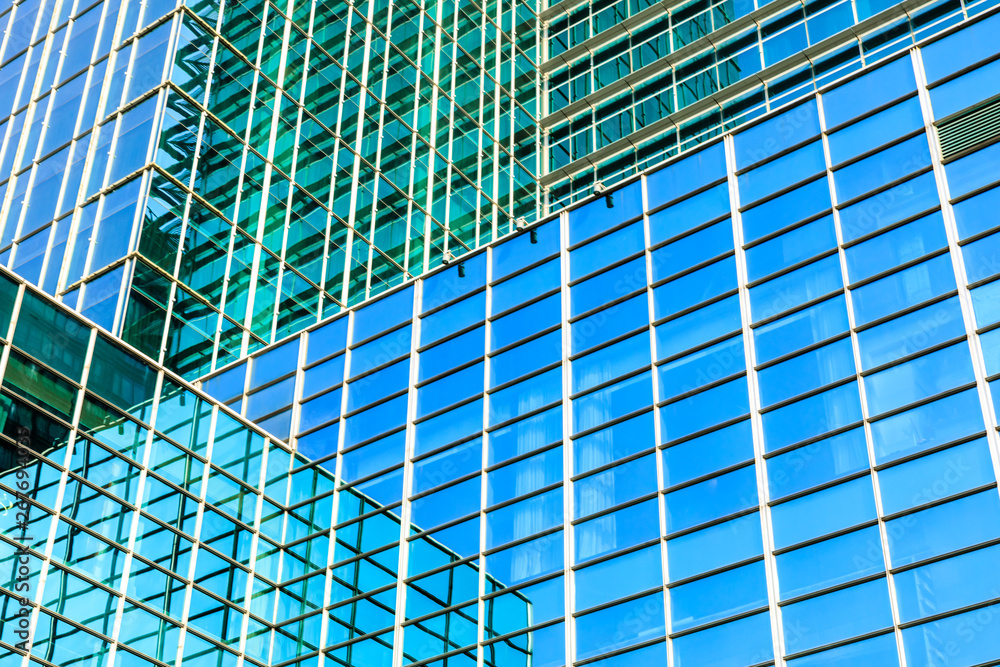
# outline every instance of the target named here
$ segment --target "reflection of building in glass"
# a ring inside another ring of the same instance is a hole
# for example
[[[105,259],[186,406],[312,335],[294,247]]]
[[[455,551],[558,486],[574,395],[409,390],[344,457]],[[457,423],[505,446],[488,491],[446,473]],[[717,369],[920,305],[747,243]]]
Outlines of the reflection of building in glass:
[[[296,2],[279,3],[26,0],[0,13],[0,264],[0,351],[0,517],[0,666],[187,667],[697,667],[982,666],[1000,663],[1000,634],[991,630],[1000,605],[1000,437],[994,392],[1000,391],[998,45],[1000,13],[991,0],[615,3]]]
[[[336,492],[335,478],[214,405],[173,377],[118,345],[32,289],[0,275],[0,324],[6,344],[2,391],[4,466],[0,486],[6,512],[1,540],[4,644],[27,647],[26,639],[13,634],[24,594],[35,624],[30,653],[56,665],[101,664],[116,652],[118,664],[174,663],[183,634],[183,661],[195,664],[235,664],[239,653],[267,665],[325,647],[336,665],[390,664],[396,618],[400,531],[399,505],[388,508],[350,487]],[[406,615],[412,633],[421,633],[413,652],[465,650],[475,661],[480,568],[433,537],[420,534],[407,544],[427,576],[410,581]],[[527,627],[531,601],[486,575],[484,588],[505,606],[485,630],[492,636],[507,635],[506,627]],[[18,465],[18,441],[37,454],[26,467]],[[22,532],[14,514],[20,510],[29,519]],[[17,659],[7,647],[3,664]],[[528,649],[510,641],[511,651]]]

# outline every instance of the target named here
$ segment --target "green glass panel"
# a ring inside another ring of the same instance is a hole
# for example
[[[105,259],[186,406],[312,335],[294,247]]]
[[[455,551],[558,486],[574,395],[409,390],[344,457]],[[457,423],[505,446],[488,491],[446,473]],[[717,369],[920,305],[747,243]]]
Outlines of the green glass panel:
[[[73,317],[63,312],[54,305],[30,291],[26,290],[19,313],[13,341],[20,349],[75,381],[80,382],[91,329],[83,325]]]

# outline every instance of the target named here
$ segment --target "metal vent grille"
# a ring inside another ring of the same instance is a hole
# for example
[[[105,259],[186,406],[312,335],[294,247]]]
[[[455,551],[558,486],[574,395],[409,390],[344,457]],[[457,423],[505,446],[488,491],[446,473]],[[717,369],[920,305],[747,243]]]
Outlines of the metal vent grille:
[[[960,154],[977,145],[1000,137],[1000,97],[981,106],[975,107],[961,114],[942,123],[938,127],[938,134],[942,152],[942,156],[945,160]]]

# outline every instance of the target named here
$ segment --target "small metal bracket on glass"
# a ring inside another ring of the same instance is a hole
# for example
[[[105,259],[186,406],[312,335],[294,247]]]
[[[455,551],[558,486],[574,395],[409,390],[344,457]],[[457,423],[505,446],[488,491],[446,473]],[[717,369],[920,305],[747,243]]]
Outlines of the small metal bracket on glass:
[[[445,266],[456,262],[457,259],[451,250],[446,250],[442,258],[442,262]],[[458,278],[464,278],[466,273],[465,269],[464,262],[459,261],[457,266]]]
[[[523,231],[527,227],[528,223],[527,219],[523,216],[516,218],[514,224],[516,231]],[[533,229],[529,232],[529,242],[532,244],[536,244],[538,240],[537,230]]]
[[[607,188],[603,183],[599,182],[594,185],[594,194],[600,194],[606,192]],[[614,206],[613,194],[607,193],[605,196],[605,202],[608,209],[613,208]]]

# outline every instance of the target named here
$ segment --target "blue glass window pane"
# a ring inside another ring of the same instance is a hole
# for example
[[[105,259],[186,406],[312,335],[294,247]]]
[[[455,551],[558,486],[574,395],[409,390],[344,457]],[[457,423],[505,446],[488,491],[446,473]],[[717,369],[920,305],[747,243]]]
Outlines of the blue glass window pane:
[[[870,412],[874,416],[945,391],[965,383],[974,382],[974,376],[968,344],[963,342],[865,377],[866,397]]]
[[[874,581],[838,591],[783,607],[783,623],[786,643],[794,641],[796,649],[805,650],[893,626],[887,583],[883,578]]]
[[[353,342],[359,342],[367,339],[393,326],[409,320],[413,314],[413,288],[405,288],[387,297],[381,299],[356,311],[352,336]]]
[[[712,146],[647,176],[647,184],[649,205],[652,209],[721,178],[725,177],[726,169],[724,146],[721,141]]]
[[[967,27],[945,38],[927,45],[921,49],[928,82],[933,82],[996,53],[996,43],[995,38],[1000,27],[1000,19],[995,16]]]
[[[666,529],[668,534],[683,530],[730,515],[736,512],[757,506],[758,500],[755,467],[751,465],[740,469],[669,493],[665,495],[666,513]]]
[[[974,665],[987,663],[1000,654],[1000,633],[990,632],[983,623],[983,619],[988,618],[994,621],[999,610],[994,606],[984,609],[978,609],[903,630],[903,641],[907,664],[917,664],[928,660],[928,646],[956,646],[961,648],[961,665]],[[982,629],[976,632],[976,628]]]
[[[307,363],[312,363],[344,349],[346,344],[348,317],[342,317],[309,332],[307,355]]]
[[[478,363],[472,366],[444,377],[421,387],[417,391],[417,400],[416,417],[420,418],[444,408],[466,398],[482,393],[483,385],[484,367],[483,363]]]
[[[733,295],[678,318],[659,325],[655,329],[657,356],[661,359],[672,357],[690,348],[741,330],[742,324],[739,299],[738,295]]]
[[[993,539],[1000,536],[1000,500],[995,489],[985,491],[886,522],[892,568],[909,564]]]
[[[486,613],[491,620],[487,627],[487,636],[497,636],[532,625],[563,617],[565,613],[564,577],[560,576],[514,590],[502,590],[501,594],[485,600]],[[487,592],[497,584],[491,581],[487,585]],[[561,634],[564,630],[561,624],[556,626]],[[532,602],[529,608],[525,603],[525,598]],[[470,566],[469,571],[476,572]],[[565,641],[559,643],[564,647]]]
[[[767,460],[768,480],[771,500],[775,500],[868,468],[869,462],[866,443],[863,429],[859,428],[818,441]]]
[[[930,164],[929,144],[926,135],[922,134],[833,172],[838,200],[844,202],[854,199],[872,190],[889,183]]]
[[[832,217],[826,216],[747,250],[746,255],[748,274],[748,281],[755,281],[783,268],[806,260],[818,254],[836,247],[836,235]]]
[[[1000,207],[1000,186],[987,191],[953,205],[953,209],[960,239],[964,239],[997,226],[995,213]]]
[[[1000,144],[994,144],[945,165],[945,170],[949,186],[949,193],[954,199],[981,187],[988,185],[997,180],[997,176],[1000,171]]]
[[[426,345],[481,321],[485,318],[486,293],[482,292],[424,317],[421,321],[421,344]]]
[[[493,279],[497,280],[559,251],[559,221],[556,220],[531,228],[536,242],[532,243],[532,233],[519,234],[507,241],[494,247],[493,254]]]
[[[590,664],[594,667],[660,667],[666,663],[665,642],[656,644],[598,661]]]
[[[580,397],[573,400],[573,432],[578,433],[625,415],[652,404],[651,372],[645,372],[605,388]],[[561,369],[555,369],[556,373]]]
[[[856,381],[848,383],[764,414],[763,419],[763,428],[766,450],[773,451],[792,444],[850,424],[861,420],[861,408]]]
[[[345,420],[345,447],[349,447],[391,430],[404,424],[406,419],[407,396],[403,395],[377,406],[351,416]]]
[[[535,377],[494,393],[490,397],[490,426],[519,416],[560,399],[562,395],[561,384],[561,368],[556,368]]]
[[[540,448],[562,439],[562,409],[560,405],[551,409],[490,433],[488,459],[489,466],[511,458]]]
[[[670,630],[678,632],[767,605],[767,592],[764,562],[757,562],[701,579],[670,589],[672,625]]]
[[[250,386],[251,390],[294,371],[298,365],[299,347],[299,339],[297,338],[288,343],[272,349],[253,359],[251,363]]]
[[[482,439],[478,438],[431,457],[416,462],[413,466],[413,484],[412,493],[418,494],[478,470],[482,468]]]
[[[343,454],[342,475],[344,482],[349,483],[402,463],[405,456],[405,432],[401,432]]]
[[[667,550],[669,577],[671,581],[677,581],[754,557],[763,554],[761,526],[758,513],[756,512],[694,532],[670,539],[667,543]]]
[[[938,212],[875,237],[845,250],[849,278],[851,282],[857,282],[947,246],[947,239],[941,214]]]
[[[342,354],[305,371],[303,377],[303,397],[307,397],[325,389],[343,382],[345,355]]]
[[[993,281],[970,291],[972,299],[977,325],[982,327],[1000,320],[1000,281]]]
[[[424,312],[432,310],[461,297],[486,285],[486,253],[481,253],[472,257],[459,259],[457,265],[442,271],[436,272],[423,280],[422,307]],[[357,332],[355,328],[355,339],[358,340]],[[408,314],[405,319],[409,319]]]
[[[576,359],[572,363],[572,393],[582,392],[634,370],[650,364],[650,349],[648,335],[642,333]]]
[[[350,376],[354,377],[383,365],[400,357],[409,354],[411,346],[411,326],[408,325],[392,333],[364,344],[352,350],[350,366]]]
[[[665,632],[664,600],[662,593],[658,592],[654,594],[609,607],[593,613],[581,616],[576,619],[577,657],[581,659],[593,657],[603,653],[633,645],[655,637],[663,636]]]
[[[599,275],[585,280],[572,286],[570,315],[574,317],[598,307],[612,300],[635,291],[646,284],[646,265],[644,257],[640,257]]]
[[[849,325],[844,295],[839,295],[753,330],[758,363],[763,363],[848,330]]]
[[[490,363],[490,387],[499,385],[560,360],[562,351],[561,347],[562,333],[560,329],[518,346],[493,357]]]
[[[687,198],[655,213],[650,214],[649,219],[651,244],[657,244],[682,234],[702,224],[730,214],[731,210],[729,195],[728,182],[723,182],[698,194]],[[651,187],[655,179],[651,175],[649,181]],[[651,203],[651,207],[656,205]]]
[[[652,278],[654,282],[661,280],[702,262],[732,250],[734,246],[732,223],[727,219],[668,244],[652,252],[651,256]]]
[[[348,392],[347,411],[351,412],[377,401],[393,393],[406,389],[409,381],[410,367],[409,359],[405,359],[348,384]]]
[[[879,464],[946,443],[984,429],[983,418],[976,389],[971,389],[872,423],[872,434],[876,459]]]
[[[829,184],[827,178],[820,178],[743,212],[741,216],[744,233],[744,242],[750,242],[828,209],[831,205]]]
[[[918,97],[912,97],[906,101],[882,111],[855,124],[829,135],[829,142],[831,161],[834,165],[858,156],[894,139],[922,128],[924,124]]]
[[[900,621],[905,623],[978,603],[995,596],[1000,589],[1000,568],[995,567],[1000,558],[1000,546],[994,546],[904,571],[895,576],[896,592],[899,603]]]
[[[247,410],[246,415],[248,419],[254,420],[279,409],[292,403],[294,391],[295,377],[290,377],[249,396],[247,400]]]
[[[746,420],[664,449],[662,453],[664,477],[664,486],[668,488],[734,465],[746,462],[753,459],[753,446],[750,421]]]
[[[448,412],[419,423],[415,428],[415,437],[414,454],[419,455],[433,450],[462,438],[482,431],[483,411],[482,400],[477,400]]]
[[[676,638],[673,643],[674,661],[675,667],[728,667],[732,665],[743,665],[756,664],[770,659],[773,655],[769,613],[763,613]]]
[[[657,370],[661,400],[666,400],[745,370],[745,362],[744,345],[742,336],[737,336],[731,339],[703,349],[671,362],[659,366]]]
[[[879,474],[883,513],[892,514],[922,504],[930,502],[995,481],[988,445],[985,439],[980,439],[882,470]]]
[[[455,367],[483,356],[485,349],[485,327],[478,328],[423,351],[419,355],[419,366],[418,381],[423,381],[429,378],[434,377]]]
[[[636,459],[607,470],[574,482],[574,519],[579,519],[621,504],[656,491],[657,487],[655,457],[651,455]]]
[[[242,394],[244,389],[247,367],[247,363],[241,363],[213,377],[203,381],[201,389],[211,396],[221,401],[227,401]]]
[[[875,519],[876,513],[871,476],[866,476],[776,505],[772,508],[775,548],[780,549]]]
[[[947,253],[853,290],[852,297],[857,327],[897,311],[943,294],[954,289],[956,285],[950,257]]]
[[[837,667],[848,664],[854,667],[898,667],[899,663],[898,653],[894,633],[888,633],[880,636],[802,657],[786,662],[791,667]]]
[[[341,390],[337,389],[301,404],[299,430],[303,431],[311,429],[334,419],[340,416],[341,400]]]
[[[737,288],[737,282],[735,258],[731,256],[659,286],[653,291],[654,305],[654,316],[657,320],[674,314]]]
[[[929,89],[935,118],[941,119],[1000,93],[1000,64],[994,61],[936,87]]]
[[[513,343],[539,331],[559,323],[561,316],[561,301],[560,294],[555,294],[533,304],[492,321],[491,326],[491,349],[498,349]]]
[[[958,298],[954,297],[857,333],[861,355],[862,368],[866,370],[963,335],[965,330]]]
[[[570,337],[571,353],[575,354],[600,344],[625,333],[647,325],[649,320],[648,299],[646,294],[640,294],[594,314],[575,321],[570,324]]]
[[[997,254],[1000,249],[1000,234],[994,234],[968,244],[962,247],[962,253],[965,261],[966,279],[969,283],[980,281],[991,277],[1000,272],[1000,267],[996,260]]]
[[[339,435],[339,422],[297,438],[296,451],[312,460],[317,460],[323,457],[336,452]]]
[[[490,512],[486,516],[486,549],[492,549],[513,541],[525,538],[563,523],[563,491],[561,487],[542,494],[531,497]]]
[[[872,526],[798,549],[777,555],[778,577],[781,599],[785,600],[807,594],[883,571],[885,567],[879,528]]]
[[[576,610],[582,610],[623,597],[662,586],[662,571],[659,545],[655,545],[575,571],[576,598]],[[608,581],[614,581],[616,586],[608,586]]]
[[[559,446],[500,468],[492,470],[487,474],[487,505],[491,506],[538,490],[563,479],[563,448]]]
[[[480,479],[476,477],[412,501],[412,526],[419,530],[426,530],[478,510],[480,505]]]
[[[657,500],[652,499],[578,524],[575,528],[575,547],[576,563],[580,563],[657,538],[659,534],[659,516]]]
[[[665,441],[677,440],[722,422],[747,414],[749,410],[749,403],[746,377],[740,377],[733,380],[667,405],[660,408],[661,433]]]
[[[933,172],[927,172],[871,197],[850,205],[840,211],[841,226],[844,244],[850,242],[860,237],[938,206],[937,187]]]
[[[518,275],[494,286],[492,292],[492,307],[494,313],[501,313],[526,301],[559,287],[560,281],[560,260],[556,258],[524,273]]]
[[[839,258],[836,254],[783,275],[750,289],[751,311],[755,322],[778,314],[808,301],[830,293],[843,287]]]
[[[574,474],[580,474],[614,461],[652,447],[655,442],[653,413],[651,412],[619,422],[609,427],[574,440],[573,445]]]
[[[625,228],[575,249],[570,254],[570,280],[574,280],[603,268],[614,262],[643,250],[644,246],[643,226],[639,221]]]
[[[866,111],[880,106],[916,89],[916,84],[912,64],[905,57],[878,68],[852,81],[824,93],[823,97],[824,115],[828,127],[835,127]]]
[[[734,135],[736,168],[740,170],[789,148],[819,134],[820,130],[816,101],[811,100],[754,127]]]
[[[844,338],[830,344],[813,350],[761,370],[758,374],[762,407],[766,407],[794,396],[855,374],[855,368],[851,338]]]
[[[575,245],[601,232],[642,214],[642,185],[639,181],[611,193],[613,207],[609,209],[604,196],[569,213],[569,243]]]
[[[815,142],[792,152],[764,165],[738,176],[741,204],[748,204],[825,170],[825,161],[821,142]]]
[[[1000,372],[1000,329],[994,329],[979,335],[979,337],[983,353],[987,376],[991,376]]]

